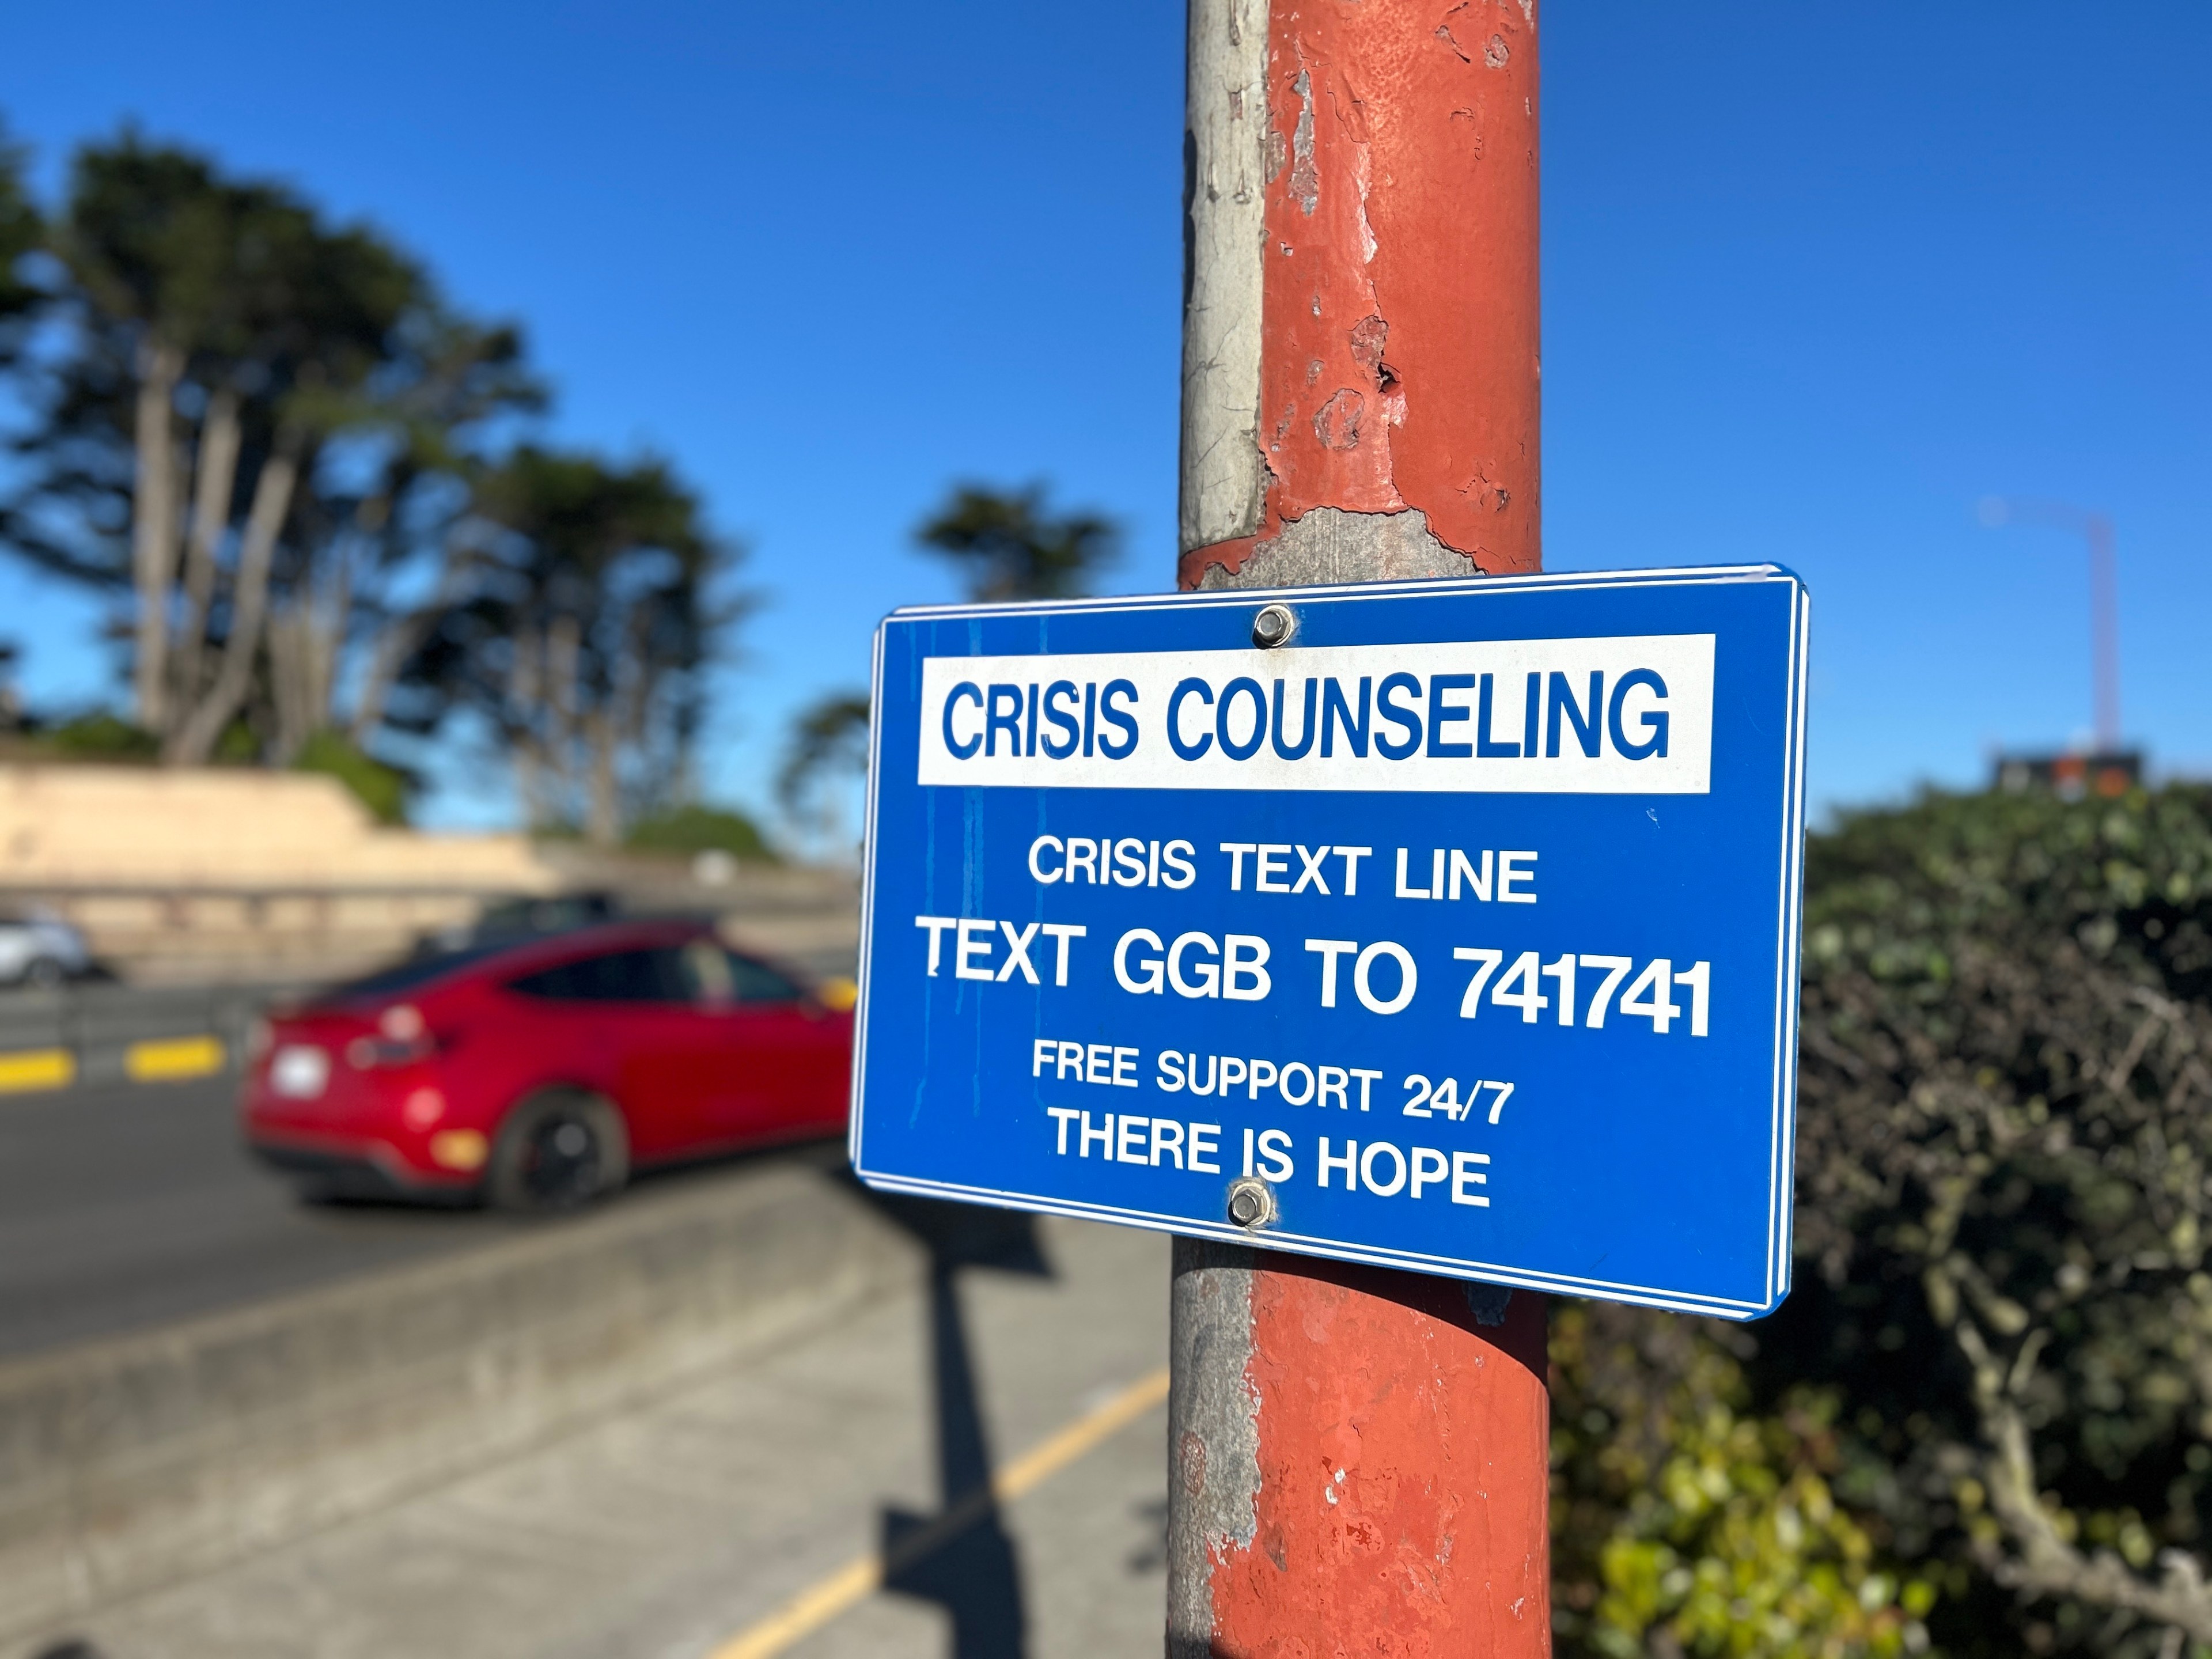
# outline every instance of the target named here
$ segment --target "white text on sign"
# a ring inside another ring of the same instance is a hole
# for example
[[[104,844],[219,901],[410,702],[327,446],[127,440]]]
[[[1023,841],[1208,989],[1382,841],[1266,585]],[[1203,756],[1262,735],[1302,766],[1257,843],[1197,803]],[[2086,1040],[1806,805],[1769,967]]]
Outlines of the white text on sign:
[[[1601,1030],[1625,1018],[1644,1019],[1656,1035],[1667,1036],[1680,1019],[1694,1038],[1710,1036],[1712,964],[1703,959],[1678,969],[1673,957],[1638,960],[1632,956],[1568,950],[1547,961],[1545,951],[1468,945],[1452,947],[1449,956],[1465,975],[1459,994],[1459,1018],[1477,1020],[1486,1006],[1512,1010],[1524,1024],[1539,1024],[1547,1013],[1558,1026]],[[1125,994],[1260,1003],[1274,995],[1279,973],[1273,945],[1261,934],[1134,927],[1121,932],[1109,955],[1111,978]],[[1088,935],[1081,924],[917,915],[915,925],[927,935],[922,972],[935,978],[949,961],[953,977],[990,984],[1022,983],[1064,988],[1080,980],[1071,946]],[[1302,945],[1316,965],[1311,984],[1320,1008],[1338,1009],[1347,985],[1357,1005],[1373,1014],[1390,1017],[1413,1006],[1424,977],[1414,951],[1398,941],[1308,937]]]
[[[917,781],[925,786],[1242,790],[1394,790],[1512,793],[1701,794],[1710,790],[1715,636],[1688,635],[1097,655],[933,658],[924,659]]]
[[[1329,1189],[1334,1176],[1344,1192],[1419,1200],[1433,1189],[1455,1205],[1488,1209],[1492,1199],[1473,1188],[1488,1184],[1489,1154],[1346,1139],[1335,1152],[1329,1136],[1318,1136],[1313,1167],[1319,1187]],[[1055,1155],[1105,1161],[1218,1176],[1221,1125],[1133,1114],[1104,1112],[1096,1122],[1087,1109],[1053,1107],[1045,1114],[1053,1122]],[[1243,1176],[1260,1175],[1279,1184],[1297,1176],[1292,1137],[1285,1130],[1243,1131]]]

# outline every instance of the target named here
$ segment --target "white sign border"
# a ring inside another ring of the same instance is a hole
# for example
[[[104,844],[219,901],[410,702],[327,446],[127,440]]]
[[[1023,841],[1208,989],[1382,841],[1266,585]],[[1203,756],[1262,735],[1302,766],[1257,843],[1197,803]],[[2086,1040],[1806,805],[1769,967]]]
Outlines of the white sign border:
[[[1016,606],[961,605],[900,607],[878,626],[872,647],[871,684],[879,708],[885,632],[890,623],[1002,617],[1012,611],[1044,617],[1115,611],[1253,607],[1270,601],[1370,600],[1483,592],[1787,583],[1791,590],[1791,653],[1785,758],[1767,1233],[1764,1303],[1697,1295],[1583,1277],[1508,1268],[1465,1259],[1342,1243],[1278,1229],[1249,1231],[1232,1224],[999,1189],[872,1173],[865,1165],[862,1142],[867,1022],[872,955],[878,793],[882,774],[881,721],[871,722],[856,1007],[847,1152],[855,1176],[875,1189],[1113,1223],[1265,1250],[1273,1241],[1325,1258],[1738,1320],[1760,1317],[1776,1309],[1790,1289],[1796,1104],[1801,962],[1809,595],[1802,580],[1778,564],[1759,564],[1435,580],[1034,602]]]

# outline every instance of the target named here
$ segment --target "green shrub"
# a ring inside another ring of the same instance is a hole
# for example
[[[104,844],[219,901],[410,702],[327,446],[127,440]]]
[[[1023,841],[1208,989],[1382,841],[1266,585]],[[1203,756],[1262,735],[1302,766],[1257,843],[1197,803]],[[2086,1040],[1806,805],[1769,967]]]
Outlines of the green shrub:
[[[1908,809],[1855,815],[1808,847],[1796,1291],[1771,1320],[1737,1331],[1619,1310],[1563,1310],[1554,1331],[1562,1650],[1753,1654],[1885,1652],[1888,1626],[1853,1626],[1833,1596],[1812,1595],[1790,1637],[1765,1612],[1789,1602],[1780,1581],[1812,1582],[1802,1554],[1769,1551],[1770,1583],[1744,1531],[1809,1470],[1830,1495],[1836,1519],[1802,1529],[1840,1592],[1868,1606],[1875,1577],[1911,1613],[1897,1635],[1959,1656],[2073,1651],[2144,1658],[2212,1650],[2212,1597],[2201,1581],[2202,1514],[2212,1474],[2212,1278],[2203,1266],[2212,1140],[2212,795],[2179,787],[2071,805],[2045,796],[1929,797]],[[1656,1469],[1721,1457],[1729,1496],[1696,1511]],[[1730,1620],[1716,1624],[1681,1585],[1740,1572]],[[1653,1446],[1632,1477],[1606,1446],[1616,1431]]]
[[[410,775],[368,756],[340,733],[325,729],[307,738],[295,763],[295,769],[332,776],[347,787],[380,823],[404,825],[416,781]]]
[[[159,759],[160,739],[111,712],[100,711],[76,717],[55,726],[36,740],[57,756],[73,760],[150,763]]]
[[[776,856],[751,818],[735,810],[694,804],[673,808],[640,821],[629,832],[626,844],[638,850],[687,854],[718,850],[750,861],[775,861]]]
[[[1844,1459],[1865,1455],[1835,1431],[1835,1391],[1799,1388],[1763,1413],[1753,1409],[1741,1354],[1751,1347],[1741,1332],[1608,1305],[1562,1305],[1553,1322],[1555,1622],[1559,1648],[1624,1659],[1649,1652],[1820,1659],[1850,1655],[1893,1656],[1925,1644],[1923,1618],[1936,1601],[1935,1585],[1885,1559],[1879,1522],[1838,1498],[1838,1486],[1856,1484]]]

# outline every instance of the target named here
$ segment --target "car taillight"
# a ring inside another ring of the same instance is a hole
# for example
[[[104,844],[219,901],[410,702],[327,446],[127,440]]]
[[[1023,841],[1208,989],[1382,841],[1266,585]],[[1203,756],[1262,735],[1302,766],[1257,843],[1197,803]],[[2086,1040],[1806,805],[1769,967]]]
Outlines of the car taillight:
[[[269,1068],[269,1085],[273,1092],[287,1098],[312,1099],[321,1096],[328,1082],[331,1059],[326,1050],[310,1043],[286,1043],[276,1048]]]

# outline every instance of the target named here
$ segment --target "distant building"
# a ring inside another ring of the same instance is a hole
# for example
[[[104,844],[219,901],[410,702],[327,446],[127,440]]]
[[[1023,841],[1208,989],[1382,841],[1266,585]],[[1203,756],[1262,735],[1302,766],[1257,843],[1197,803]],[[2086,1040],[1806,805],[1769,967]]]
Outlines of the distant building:
[[[2105,799],[2120,796],[2142,782],[2144,757],[2139,750],[2088,753],[2073,752],[2049,755],[2001,755],[1996,762],[1993,787],[2008,793],[2048,792],[2071,801],[2093,794]]]

